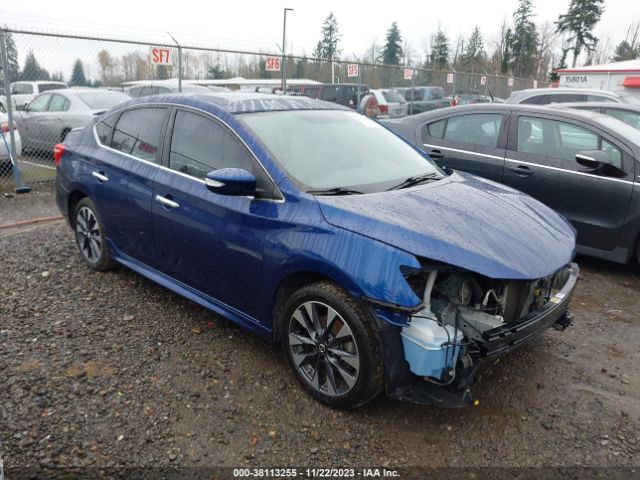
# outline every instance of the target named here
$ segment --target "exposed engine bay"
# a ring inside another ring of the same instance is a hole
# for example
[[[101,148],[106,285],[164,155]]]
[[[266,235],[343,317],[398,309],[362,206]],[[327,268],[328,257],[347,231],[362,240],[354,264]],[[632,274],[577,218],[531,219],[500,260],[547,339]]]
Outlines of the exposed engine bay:
[[[417,295],[423,299],[422,308],[410,317],[408,326],[403,328],[401,334],[407,361],[412,373],[432,382],[444,385],[452,384],[458,371],[470,367],[475,359],[507,351],[522,343],[565,316],[566,303],[562,289],[568,286],[574,267],[568,266],[547,277],[534,280],[496,280],[446,265],[425,265],[418,271],[406,272],[405,277]],[[556,306],[562,308],[550,315]]]

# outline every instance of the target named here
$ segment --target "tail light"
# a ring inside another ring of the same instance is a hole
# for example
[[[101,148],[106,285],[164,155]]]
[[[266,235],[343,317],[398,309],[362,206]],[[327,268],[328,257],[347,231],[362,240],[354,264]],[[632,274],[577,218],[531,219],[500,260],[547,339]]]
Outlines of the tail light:
[[[55,167],[58,167],[65,152],[65,147],[64,145],[60,143],[61,144],[56,144],[54,148],[54,155],[53,153]]]
[[[388,114],[388,105],[379,105],[379,109],[381,114]]]
[[[10,129],[9,128],[9,123],[7,122],[2,122],[1,124],[0,122],[0,127],[3,133],[8,133]],[[12,130],[16,130],[17,129],[17,125],[14,120]]]

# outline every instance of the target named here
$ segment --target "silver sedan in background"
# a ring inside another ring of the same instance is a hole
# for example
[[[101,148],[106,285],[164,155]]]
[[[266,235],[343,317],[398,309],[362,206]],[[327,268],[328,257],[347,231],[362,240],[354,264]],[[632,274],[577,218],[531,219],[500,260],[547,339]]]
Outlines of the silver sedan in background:
[[[25,150],[53,151],[55,145],[63,141],[69,131],[74,128],[86,126],[95,116],[105,112],[115,106],[130,99],[125,93],[100,89],[82,88],[71,88],[71,89],[51,91],[40,94],[29,103],[23,111],[18,111],[15,117]]]

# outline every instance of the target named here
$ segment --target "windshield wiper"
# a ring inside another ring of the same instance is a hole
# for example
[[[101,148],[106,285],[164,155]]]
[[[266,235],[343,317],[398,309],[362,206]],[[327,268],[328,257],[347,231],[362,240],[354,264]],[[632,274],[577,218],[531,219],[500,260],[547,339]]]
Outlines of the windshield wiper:
[[[395,186],[388,189],[388,191],[400,189],[405,188],[416,185],[429,180],[438,180],[441,178],[439,174],[435,172],[431,173],[409,177],[399,184]]]
[[[341,187],[337,187],[333,188],[314,190],[309,190],[305,192],[314,195],[346,195],[363,194],[364,192],[347,188]]]

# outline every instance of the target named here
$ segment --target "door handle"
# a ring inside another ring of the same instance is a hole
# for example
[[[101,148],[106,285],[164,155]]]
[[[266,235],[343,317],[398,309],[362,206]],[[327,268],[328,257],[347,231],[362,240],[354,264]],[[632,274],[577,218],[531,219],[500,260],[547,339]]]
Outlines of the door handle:
[[[535,172],[533,171],[528,167],[521,165],[517,167],[511,167],[510,170],[518,175],[523,176],[529,176],[534,174]]]
[[[94,171],[90,174],[94,177],[101,183],[108,181],[109,179],[105,174],[104,176],[104,172],[100,172]]]
[[[168,198],[158,195],[155,196],[155,201],[160,204],[166,207],[171,208],[178,208],[179,204]]]
[[[440,150],[434,149],[430,151],[429,150],[428,154],[430,157],[435,158],[443,158],[444,156],[444,155]]]

